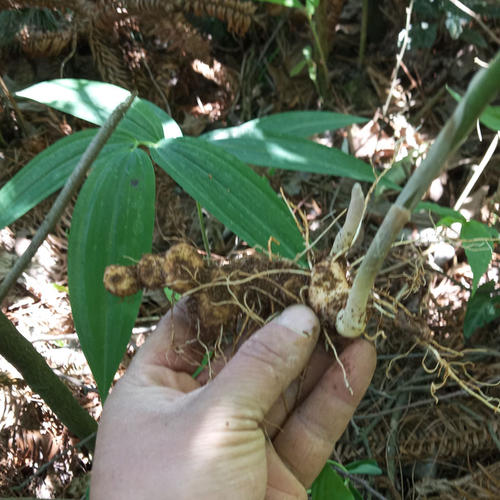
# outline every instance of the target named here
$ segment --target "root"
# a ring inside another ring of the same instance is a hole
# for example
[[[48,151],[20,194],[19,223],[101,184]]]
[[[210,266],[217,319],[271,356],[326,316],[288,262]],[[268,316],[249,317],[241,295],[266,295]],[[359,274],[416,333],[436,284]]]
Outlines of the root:
[[[327,332],[323,329],[323,334],[328,345],[332,350],[334,354],[336,361],[339,365],[343,374],[344,384],[352,397],[354,393],[348,379],[346,369],[337,353],[335,346]]]
[[[169,288],[187,298],[186,306],[191,317],[203,323],[203,332],[199,332],[199,338],[210,345],[220,339],[221,332],[237,332],[238,340],[253,328],[261,326],[279,309],[298,303],[306,303],[316,312],[322,325],[335,332],[338,312],[345,309],[349,290],[346,274],[345,261],[341,256],[348,250],[360,228],[365,202],[360,185],[355,183],[345,223],[334,243],[335,258],[330,256],[312,266],[313,253],[306,252],[312,272],[298,267],[298,255],[294,261],[274,260],[271,251],[272,235],[269,239],[268,258],[257,253],[217,265],[213,260],[204,260],[197,249],[186,243],[175,244],[163,255],[145,254],[136,265],[128,266],[111,265],[106,268],[103,280],[105,288],[112,294],[122,297],[132,295],[143,289]],[[309,250],[309,229],[306,216],[298,207],[294,207],[283,194],[286,203],[305,240],[305,245]],[[297,215],[302,219],[303,227],[299,222]]]
[[[437,404],[440,401],[435,392],[447,384],[448,377],[453,380],[468,394],[476,399],[496,413],[500,413],[500,398],[489,396],[481,389],[481,385],[489,386],[492,384],[485,384],[480,382],[470,375],[467,370],[468,365],[472,365],[472,362],[459,361],[457,358],[463,358],[466,352],[460,352],[441,346],[435,340],[428,343],[418,342],[427,349],[422,364],[424,370],[428,373],[436,373],[441,376],[442,380],[431,384],[431,394]],[[429,367],[425,364],[429,354],[431,354],[436,363],[434,367]],[[447,361],[444,356],[450,356],[455,359],[452,361]],[[460,371],[466,378],[465,380],[458,375]],[[438,349],[443,350],[445,354],[440,353]],[[498,386],[498,383],[492,385]]]
[[[144,255],[136,265],[128,266],[109,265],[104,274],[104,285],[109,292],[122,297],[135,293],[142,288],[151,289],[167,287],[187,298],[187,306],[190,316],[202,322],[203,331],[198,336],[211,347],[222,332],[238,332],[238,338],[262,325],[279,310],[296,303],[306,303],[316,311],[324,325],[332,327],[336,314],[347,295],[348,286],[344,270],[339,263],[321,262],[311,272],[300,268],[293,262],[282,260],[269,261],[264,255],[256,254],[219,265],[214,262],[204,260],[195,248],[185,243],[174,245],[165,255]],[[245,332],[238,330],[243,321]]]

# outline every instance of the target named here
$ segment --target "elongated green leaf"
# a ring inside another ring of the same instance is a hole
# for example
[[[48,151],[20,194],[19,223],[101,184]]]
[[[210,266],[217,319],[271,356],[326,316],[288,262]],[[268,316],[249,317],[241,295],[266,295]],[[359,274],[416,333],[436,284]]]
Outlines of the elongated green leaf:
[[[468,262],[471,267],[473,273],[472,294],[474,294],[480,279],[487,270],[492,258],[493,245],[491,241],[486,241],[494,237],[498,237],[498,233],[487,226],[477,221],[472,220],[462,224],[460,236],[467,258]]]
[[[98,163],[92,171],[80,193],[74,210],[68,248],[68,284],[74,321],[81,345],[95,378],[102,398],[106,396],[116,370],[123,356],[140,305],[141,293],[125,299],[116,297],[107,292],[103,285],[103,275],[106,266],[112,264],[129,264],[151,250],[155,198],[154,173],[151,162],[145,152],[140,149],[124,151]]]
[[[321,472],[312,484],[311,493],[312,500],[354,500],[354,496],[344,482],[341,476],[328,465],[325,465]]]
[[[151,150],[152,157],[164,170],[196,200],[229,228],[252,246],[266,247],[271,236],[281,244],[274,246],[274,251],[285,257],[293,258],[304,249],[304,242],[298,229],[284,202],[278,198],[265,179],[259,176],[245,164],[216,146],[199,139],[186,137],[177,139],[161,141],[156,148]]]
[[[447,207],[442,206],[432,202],[424,201],[420,201],[415,208],[415,211],[430,211],[438,215],[442,218],[438,225],[449,225],[454,222],[465,222],[465,218],[459,212]]]
[[[476,292],[469,300],[467,304],[467,308],[464,321],[464,338],[469,339],[477,329],[484,326],[500,316],[500,295],[498,289],[495,294],[495,285],[494,281],[490,281],[478,287]]]
[[[38,83],[20,91],[16,92],[16,96],[31,99],[72,115],[97,125],[103,125],[108,117],[114,109],[130,95],[129,91],[113,84],[82,79],[57,79]]]
[[[487,106],[484,111],[481,115],[480,120],[484,125],[494,131],[500,131],[500,106]]]
[[[245,137],[215,140],[210,141],[244,162],[256,165],[345,177],[363,181],[373,182],[375,179],[370,165],[337,149],[327,147],[305,139],[266,132],[261,132],[261,137]]]
[[[0,228],[10,224],[48,196],[63,186],[81,156],[90,143],[97,131],[96,129],[88,129],[63,138],[46,149],[30,161],[8,182],[0,189]]]
[[[352,474],[380,475],[383,473],[382,469],[378,465],[376,461],[372,459],[367,459],[363,460],[354,461],[344,466],[348,472]]]
[[[329,130],[334,130],[342,128],[355,123],[363,123],[369,121],[365,118],[349,115],[323,111],[291,111],[271,115],[249,121],[238,126],[210,131],[200,136],[204,139],[209,140],[220,140],[224,139],[245,137],[250,138],[261,138],[262,132],[266,133],[277,133],[283,135],[290,135],[303,138]]]
[[[36,84],[16,93],[16,96],[31,99],[90,122],[102,126],[113,110],[130,95],[129,91],[118,86],[107,83],[82,79],[57,79]],[[165,137],[175,137],[183,135],[180,128],[170,116],[151,102],[143,99],[136,98],[118,128],[117,133],[126,135],[133,141],[143,143],[156,142]]]
[[[149,145],[157,142],[165,137],[178,137],[183,135],[177,123],[163,111],[151,102],[142,99],[136,98],[117,128],[115,134],[123,134],[123,136],[136,143]]]
[[[81,131],[59,140],[34,158],[0,190],[0,228],[11,223],[48,196],[61,188],[70,174],[97,131],[96,129]],[[148,101],[136,99],[124,118],[100,153],[99,158],[115,152],[128,150],[138,144],[154,144],[167,134],[172,137],[183,135],[179,127],[166,113],[156,106]],[[59,88],[57,84],[49,87],[53,91]],[[93,109],[84,108],[89,112]]]
[[[486,106],[486,107],[482,114],[480,115],[479,120],[482,124],[494,131],[500,131],[500,106]],[[451,96],[458,102],[461,102],[462,96],[447,86],[447,89]]]
[[[182,137],[182,132],[178,124],[162,109],[157,106],[153,103],[145,99],[141,99],[142,102],[146,104],[149,108],[151,113],[154,113],[161,123],[162,124],[163,134],[161,138],[171,138]]]
[[[0,189],[0,228],[11,223],[23,215],[41,201],[62,187],[73,170],[84,152],[97,132],[97,129],[87,129],[63,138],[47,148],[29,162],[8,182]],[[98,159],[102,159],[117,152],[130,149],[130,142],[123,142],[123,137],[117,134],[113,134],[99,154]]]

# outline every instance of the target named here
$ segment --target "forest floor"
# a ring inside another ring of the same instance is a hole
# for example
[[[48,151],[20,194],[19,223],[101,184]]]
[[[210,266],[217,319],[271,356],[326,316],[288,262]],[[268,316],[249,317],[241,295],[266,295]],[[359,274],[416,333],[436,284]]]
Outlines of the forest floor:
[[[370,122],[313,138],[321,143],[344,149],[370,163],[378,174],[392,167],[394,181],[402,184],[427,151],[456,104],[445,86],[463,94],[474,73],[495,54],[500,30],[500,16],[482,16],[487,30],[472,20],[463,25],[477,37],[453,39],[444,14],[437,16],[435,38],[429,47],[418,47],[416,33],[408,37],[409,46],[400,64],[396,64],[406,20],[404,1],[384,0],[372,14],[365,56],[359,65],[361,8],[356,1],[346,1],[333,34],[328,62],[329,85],[322,98],[305,68],[292,78],[289,73],[302,60],[302,48],[310,42],[308,22],[288,9],[259,5],[244,36],[232,35],[219,20],[180,14],[156,24],[141,16],[114,25],[108,39],[90,40],[84,32],[65,27],[58,32],[58,42],[43,45],[40,27],[23,27],[9,43],[0,44],[0,73],[11,93],[39,81],[61,77],[97,79],[140,90],[139,95],[170,111],[186,135],[197,135],[209,129],[235,125],[256,117],[291,110],[332,110],[369,118]],[[373,382],[346,432],[334,449],[334,459],[344,464],[369,457],[377,461],[384,474],[351,478],[366,498],[500,498],[500,419],[492,407],[500,408],[500,319],[490,322],[465,341],[463,328],[473,275],[459,238],[436,230],[437,218],[419,211],[405,228],[405,244],[394,246],[377,279],[375,294],[384,307],[370,319],[367,334],[376,339],[379,362]],[[92,459],[13,368],[0,357],[0,495],[12,497],[81,498],[85,495]],[[1,306],[4,313],[32,343],[69,387],[83,407],[98,419],[102,410],[96,387],[75,333],[67,290],[66,250],[72,210],[71,205]],[[468,219],[474,219],[500,230],[500,152],[496,151],[467,197],[460,199],[496,134],[484,126],[479,133],[474,131],[427,193],[425,199],[457,210]],[[19,104],[24,122],[0,92],[0,187],[42,150],[59,139],[90,124],[32,102]],[[299,172],[257,169],[306,216],[313,240],[348,203],[353,180]],[[195,202],[159,168],[153,252],[163,252],[178,240],[204,248]],[[53,202],[52,196],[0,232],[0,280],[26,247]],[[134,354],[171,304],[161,292],[146,292],[118,378]],[[395,196],[395,192],[378,190],[368,206],[363,239],[348,256],[355,270]],[[213,254],[225,256],[244,244],[208,213],[204,213],[207,237]],[[500,255],[496,244],[490,266],[480,283],[499,283]],[[336,230],[319,241],[319,249],[330,249]],[[411,17],[413,24],[424,23],[415,10]]]

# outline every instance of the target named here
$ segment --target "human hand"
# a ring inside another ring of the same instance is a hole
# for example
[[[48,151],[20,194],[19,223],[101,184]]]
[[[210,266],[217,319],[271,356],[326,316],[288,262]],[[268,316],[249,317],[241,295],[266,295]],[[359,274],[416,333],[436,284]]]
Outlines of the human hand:
[[[210,382],[205,375],[193,380],[193,359],[201,360],[188,341],[195,336],[183,306],[177,306],[162,319],[154,333],[143,345],[106,401],[99,429],[91,482],[91,500],[162,499],[207,499],[278,500],[307,499],[306,489],[320,472],[369,385],[376,363],[375,348],[369,343],[360,339],[349,345],[340,356],[354,395],[346,388],[341,367],[321,347],[315,347],[319,334],[319,321],[307,306],[297,305],[288,308],[278,317],[251,336],[224,367],[214,367],[219,374]]]

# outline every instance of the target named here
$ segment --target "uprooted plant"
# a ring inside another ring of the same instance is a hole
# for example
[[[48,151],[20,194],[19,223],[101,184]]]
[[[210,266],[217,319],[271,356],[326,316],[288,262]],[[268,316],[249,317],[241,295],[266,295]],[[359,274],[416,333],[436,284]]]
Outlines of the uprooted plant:
[[[498,54],[487,71],[479,73],[471,84],[467,93],[429,151],[426,160],[415,172],[387,214],[366,255],[351,288],[346,277],[346,264],[342,256],[349,247],[360,226],[365,204],[359,183],[355,185],[344,227],[337,236],[330,256],[314,264],[311,271],[304,271],[293,261],[267,259],[257,253],[218,265],[204,260],[194,247],[184,244],[175,245],[164,255],[144,255],[135,266],[109,266],[104,276],[106,290],[120,296],[132,295],[142,288],[149,289],[167,287],[188,297],[188,309],[194,319],[203,324],[204,340],[216,341],[222,334],[232,330],[239,340],[242,334],[253,330],[277,310],[292,303],[301,302],[307,303],[315,310],[324,326],[333,328],[343,337],[356,337],[363,333],[366,325],[366,311],[375,278],[392,244],[431,182],[445,166],[447,157],[461,146],[484,106],[483,98],[487,95],[487,102],[497,94],[500,71],[500,54]],[[308,261],[316,262],[312,253]]]
[[[267,321],[278,311],[294,303],[307,303],[318,315],[322,324],[329,329],[334,329],[337,315],[347,299],[349,285],[346,276],[346,263],[344,255],[353,241],[361,222],[364,208],[364,199],[361,187],[357,182],[353,187],[351,201],[344,226],[335,239],[331,254],[315,263],[310,271],[301,266],[295,261],[282,259],[256,252],[252,252],[235,259],[218,262],[203,258],[196,248],[186,243],[180,243],[173,246],[163,255],[146,254],[133,266],[110,265],[106,269],[103,282],[106,289],[115,295],[123,297],[135,294],[141,289],[155,289],[167,287],[174,291],[187,297],[187,308],[190,315],[199,324],[199,339],[206,345],[221,345],[221,337],[231,332],[235,344]],[[309,260],[314,262],[317,257],[311,252]]]
[[[148,102],[137,99],[96,161],[78,197],[72,220],[68,252],[68,279],[75,326],[103,398],[107,393],[128,341],[140,305],[141,293],[127,299],[110,295],[101,282],[108,265],[125,265],[129,257],[139,262],[135,268],[108,268],[106,283],[121,283],[120,273],[126,278],[119,295],[125,295],[125,290],[138,291],[144,287],[168,285],[189,296],[194,318],[218,339],[228,314],[237,313],[237,320],[227,326],[237,334],[247,334],[288,302],[306,301],[317,311],[325,326],[335,324],[337,332],[348,338],[362,334],[366,324],[366,311],[375,277],[390,247],[429,185],[444,167],[447,159],[463,142],[486,106],[498,93],[500,77],[500,52],[490,64],[473,79],[466,94],[432,146],[424,163],[419,166],[384,219],[350,287],[341,253],[348,247],[359,224],[362,197],[356,187],[350,215],[332,250],[333,258],[308,257],[313,264],[311,271],[304,270],[304,241],[288,209],[265,181],[245,163],[351,177],[363,181],[374,181],[370,166],[350,156],[303,139],[325,129],[325,115],[302,113],[256,120],[228,130],[216,130],[198,138],[183,137],[179,127],[165,112]],[[152,159],[213,215],[253,247],[269,245],[269,257],[274,245],[287,260],[269,261],[263,256],[243,257],[218,266],[204,260],[196,250],[186,245],[172,247],[168,257],[142,256],[151,250],[154,215],[154,171],[150,158],[140,146],[149,149]],[[96,130],[84,130],[61,140],[36,158],[5,186],[0,194],[0,220],[7,225],[64,184],[79,157],[96,134]],[[40,84],[24,92],[24,96],[36,99],[36,92],[46,91],[40,101],[100,125],[114,106],[129,94],[100,85],[95,95],[97,104],[89,103],[91,82],[62,80]],[[36,380],[43,361],[40,357],[28,365],[16,354],[20,335],[1,314],[0,352],[8,359],[14,352],[16,365],[27,380]],[[84,110],[73,105],[81,93],[87,95]],[[39,392],[49,402],[51,386],[41,384]],[[23,203],[15,203],[15,194],[24,192]],[[354,123],[353,117],[343,118],[345,124]],[[54,403],[54,412],[61,414],[61,407]],[[65,422],[71,428],[74,424],[69,417]],[[209,316],[217,310],[220,318]],[[339,118],[328,113],[328,120]]]

